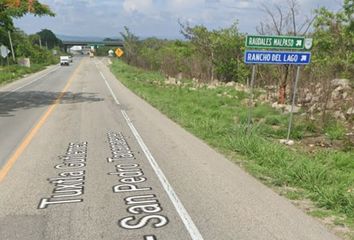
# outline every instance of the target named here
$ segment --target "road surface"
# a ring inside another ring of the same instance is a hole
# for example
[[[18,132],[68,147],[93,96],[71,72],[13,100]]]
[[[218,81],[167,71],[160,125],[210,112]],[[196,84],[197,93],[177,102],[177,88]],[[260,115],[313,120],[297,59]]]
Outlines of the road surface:
[[[266,187],[201,141],[184,130],[125,88],[110,72],[105,63],[105,59],[76,58],[70,67],[54,67],[1,88],[0,97],[0,239],[31,239],[94,240],[101,239],[124,240],[295,240],[328,240],[337,238],[318,222],[300,211],[289,202]]]

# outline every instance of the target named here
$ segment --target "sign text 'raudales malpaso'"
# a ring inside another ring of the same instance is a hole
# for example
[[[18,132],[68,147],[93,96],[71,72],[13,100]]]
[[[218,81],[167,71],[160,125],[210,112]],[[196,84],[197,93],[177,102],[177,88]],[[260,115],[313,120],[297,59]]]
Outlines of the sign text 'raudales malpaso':
[[[254,35],[250,35],[246,37],[246,47],[253,48],[264,48],[283,49],[287,49],[300,50],[304,49],[308,50],[312,48],[312,39],[310,38],[306,38],[299,36],[268,36]]]

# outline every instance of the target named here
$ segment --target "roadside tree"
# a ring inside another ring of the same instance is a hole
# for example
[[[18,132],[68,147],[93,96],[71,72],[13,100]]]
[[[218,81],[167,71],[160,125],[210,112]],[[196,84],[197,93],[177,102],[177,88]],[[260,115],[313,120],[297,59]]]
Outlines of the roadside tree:
[[[43,4],[36,0],[0,0],[0,27],[4,28],[7,30],[13,30],[14,28],[13,22],[13,18],[18,18],[22,17],[28,13],[33,14],[36,16],[43,16],[45,15],[54,16],[54,14],[47,5]]]
[[[130,31],[128,27],[125,26],[124,28],[124,32],[122,32],[120,33],[123,39],[124,43],[124,51],[125,49],[124,59],[126,59],[127,63],[130,64],[136,65],[137,63],[139,48],[139,38]]]
[[[47,29],[44,29],[39,32],[35,34],[39,36],[39,38],[37,43],[38,45],[40,40],[41,42],[41,44],[47,48],[49,49],[53,49],[54,48],[62,45],[62,41],[56,37],[56,36],[52,31]]]
[[[262,5],[262,9],[267,15],[266,21],[261,22],[257,28],[257,32],[262,35],[284,35],[303,36],[307,35],[313,22],[315,18],[311,18],[305,17],[304,20],[300,21],[300,5],[298,0],[287,0],[285,5],[276,4],[271,7],[265,4]],[[283,65],[277,67],[277,74],[275,75],[278,80],[279,90],[278,97],[278,101],[280,104],[284,104],[287,98],[286,94],[289,81],[295,73],[295,69],[289,65]],[[270,68],[268,65],[263,68]],[[268,70],[268,72],[273,72]]]

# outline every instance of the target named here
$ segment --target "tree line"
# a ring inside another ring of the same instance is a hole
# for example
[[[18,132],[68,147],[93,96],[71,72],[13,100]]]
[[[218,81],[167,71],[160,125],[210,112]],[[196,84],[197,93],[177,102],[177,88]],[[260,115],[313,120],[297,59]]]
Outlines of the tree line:
[[[128,27],[125,27],[125,31],[121,34],[124,41],[125,56],[124,58],[127,63],[150,70],[160,71],[170,76],[174,76],[181,75],[185,78],[196,78],[204,82],[213,81],[217,79],[225,82],[232,81],[242,82],[247,76],[249,72],[248,68],[243,63],[243,53],[244,35],[240,33],[235,22],[231,27],[223,29],[210,31],[203,25],[192,26],[180,22],[181,32],[188,41],[159,39],[154,37],[141,40],[130,31]]]
[[[250,73],[249,67],[244,64],[243,59],[245,40],[246,34],[239,31],[237,22],[233,23],[230,27],[211,31],[202,25],[191,26],[187,23],[179,22],[182,35],[186,40],[169,40],[153,38],[140,39],[126,27],[121,34],[124,40],[125,55],[124,59],[127,63],[150,70],[159,71],[167,75],[198,79],[204,82],[212,82],[216,80],[227,82],[233,81],[242,83],[246,83]],[[336,78],[347,78],[353,81],[354,77],[354,0],[344,0],[342,9],[337,12],[333,12],[323,7],[315,10],[314,17],[300,17],[301,8],[298,0],[287,0],[284,6],[275,5],[271,8],[263,4],[262,9],[269,18],[257,26],[257,33],[271,35],[284,35],[305,36],[314,39],[312,51],[313,55],[312,64],[305,68],[305,78],[310,82],[315,82],[320,79],[329,80]],[[295,68],[288,66],[261,66],[257,77],[258,85],[262,86],[269,85],[275,85],[279,88],[278,98],[279,103],[285,103],[289,86],[295,74]]]
[[[50,64],[56,62],[56,59],[49,50],[56,48],[58,51],[62,43],[55,35],[54,33],[47,29],[44,29],[36,34],[28,35],[14,26],[13,19],[20,18],[27,14],[32,14],[36,16],[46,16],[44,15],[54,16],[54,14],[48,6],[35,0],[0,0],[0,43],[10,48],[12,42],[14,52],[16,57],[30,57],[32,63],[45,64]],[[9,63],[15,64],[17,60],[10,58]]]

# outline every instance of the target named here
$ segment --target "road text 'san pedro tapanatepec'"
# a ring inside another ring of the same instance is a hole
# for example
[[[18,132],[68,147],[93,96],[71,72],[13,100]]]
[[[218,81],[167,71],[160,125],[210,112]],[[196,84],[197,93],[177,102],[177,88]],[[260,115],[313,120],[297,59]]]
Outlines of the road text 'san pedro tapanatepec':
[[[148,180],[144,173],[141,164],[139,164],[122,133],[109,132],[108,135],[108,139],[112,155],[111,157],[107,158],[108,163],[113,163],[115,167],[114,171],[107,173],[109,175],[118,177],[119,184],[117,184],[112,187],[113,193],[125,194],[125,198],[123,200],[129,215],[121,218],[117,221],[120,227],[127,230],[136,230],[150,227],[155,228],[161,228],[165,226],[169,223],[168,218],[162,214],[162,208],[160,203],[156,196],[152,191],[152,188],[147,185]],[[157,239],[155,235],[145,235],[144,240]]]

